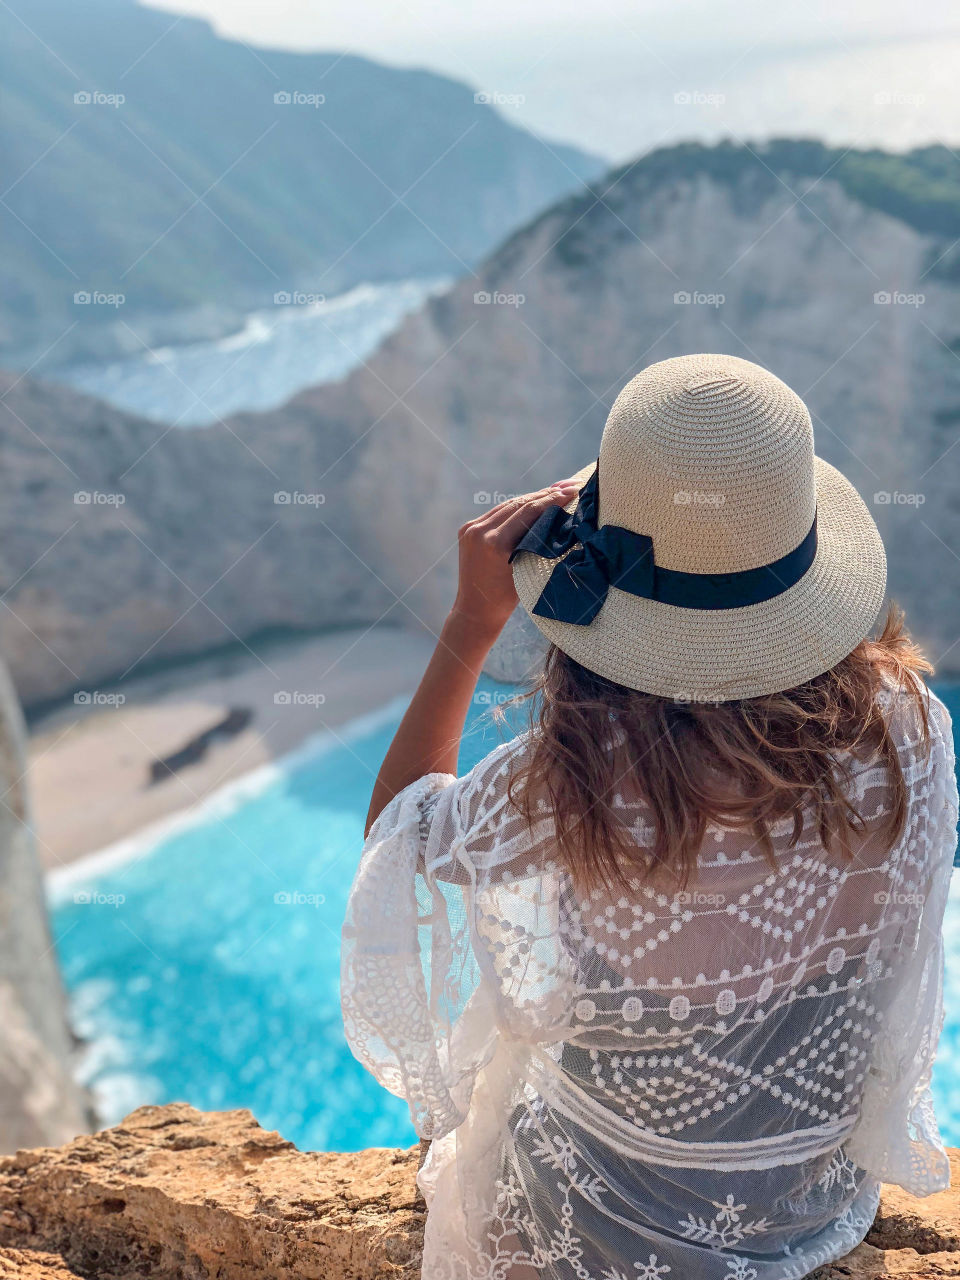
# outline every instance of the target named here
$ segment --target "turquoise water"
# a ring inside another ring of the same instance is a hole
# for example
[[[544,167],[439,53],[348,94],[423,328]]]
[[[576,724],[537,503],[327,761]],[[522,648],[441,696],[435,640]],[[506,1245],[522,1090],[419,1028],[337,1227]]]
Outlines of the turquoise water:
[[[204,1110],[249,1107],[264,1126],[276,1129],[303,1148],[352,1150],[372,1145],[405,1145],[415,1140],[405,1104],[382,1090],[353,1059],[344,1040],[339,1011],[339,931],[362,840],[362,829],[372,782],[402,712],[398,705],[381,722],[302,760],[235,805],[225,805],[161,840],[142,857],[110,871],[57,887],[54,897],[53,926],[78,1033],[90,1043],[82,1069],[105,1121],[112,1124],[140,1103],[185,1100]],[[490,707],[506,695],[494,682],[481,682],[461,749],[461,772],[511,734],[494,723]]]
[[[362,839],[362,825],[373,779],[402,711],[399,705],[353,728],[346,741],[325,744],[252,782],[115,868],[57,883],[53,896],[54,931],[79,1034],[89,1041],[82,1073],[95,1092],[104,1122],[113,1123],[139,1103],[185,1100],[202,1109],[249,1107],[264,1127],[276,1129],[303,1148],[351,1150],[372,1145],[406,1145],[415,1139],[404,1103],[383,1091],[354,1061],[344,1041],[339,1014],[339,930]],[[936,1074],[938,1113],[949,1141],[960,1145],[960,1092],[951,1089],[960,1060],[960,888],[955,881],[948,930],[947,1019]],[[479,687],[461,752],[462,773],[506,736],[490,714],[506,690],[485,679]],[[960,694],[952,694],[953,712],[960,720]]]

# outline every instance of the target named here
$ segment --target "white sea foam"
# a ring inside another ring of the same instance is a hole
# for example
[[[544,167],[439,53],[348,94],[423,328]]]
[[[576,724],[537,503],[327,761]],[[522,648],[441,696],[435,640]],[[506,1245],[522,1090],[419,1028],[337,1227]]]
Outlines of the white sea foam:
[[[222,339],[215,341],[212,345],[213,349],[223,352],[241,349],[268,340],[272,331],[272,327],[264,317],[262,313],[253,313],[248,316],[242,329]]]
[[[183,428],[204,427],[231,413],[243,410],[261,411],[276,408],[305,387],[338,380],[369,355],[406,315],[450,282],[440,279],[412,279],[403,281],[363,284],[317,303],[276,305],[249,313],[237,330],[220,338],[169,346],[107,362],[90,362],[56,370],[55,379],[95,395],[129,411]]]

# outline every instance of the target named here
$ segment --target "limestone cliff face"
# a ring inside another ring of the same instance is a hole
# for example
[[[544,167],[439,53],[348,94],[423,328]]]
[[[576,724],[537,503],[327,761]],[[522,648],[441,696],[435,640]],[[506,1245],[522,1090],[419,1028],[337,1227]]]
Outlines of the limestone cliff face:
[[[612,176],[604,190],[564,201],[511,239],[478,273],[409,318],[369,361],[341,383],[311,388],[274,413],[241,415],[208,429],[187,432],[158,427],[71,392],[23,380],[0,385],[0,462],[8,479],[0,515],[0,641],[22,696],[31,703],[150,662],[249,637],[261,628],[378,621],[435,627],[453,595],[456,528],[498,497],[562,477],[595,457],[608,408],[621,386],[644,364],[684,352],[717,350],[755,359],[786,379],[811,405],[819,451],[851,476],[879,521],[890,557],[890,593],[906,606],[915,629],[947,673],[960,671],[960,604],[953,590],[960,517],[956,496],[960,461],[960,290],[945,228],[936,218],[893,216],[840,178],[842,164],[817,178],[747,157],[728,174],[672,166],[654,156]]]
[[[29,705],[71,690],[96,691],[99,682],[156,661],[238,642],[269,626],[322,627],[396,616],[393,593],[357,558],[355,522],[347,490],[356,460],[356,428],[328,417],[321,423],[310,404],[291,404],[279,415],[248,415],[198,431],[175,430],[131,416],[74,391],[8,376],[0,377],[0,470],[6,478],[0,512],[0,594],[6,592],[0,625],[0,642],[23,702]]]
[[[140,1108],[116,1128],[81,1138],[60,1149],[23,1151],[0,1162],[0,1275],[42,1280],[88,1277],[104,1280],[307,1280],[414,1280],[419,1274],[426,1211],[415,1185],[418,1151],[370,1150],[353,1154],[301,1153],[275,1133],[262,1131],[247,1111],[203,1114],[184,1104]],[[841,1261],[815,1272],[815,1280],[879,1280],[884,1277],[918,1280],[960,1276],[960,1203],[956,1189],[920,1201],[894,1188],[885,1188],[868,1240]],[[951,1153],[955,1181],[960,1174],[960,1152]]]
[[[512,240],[481,274],[411,318],[370,363],[342,386],[316,393],[317,412],[340,416],[348,405],[373,425],[354,481],[355,507],[367,509],[365,558],[376,557],[382,576],[418,614],[435,625],[452,593],[456,561],[451,549],[457,524],[483,509],[472,500],[546,485],[595,457],[606,415],[618,390],[638,369],[655,360],[695,350],[743,355],[770,368],[804,396],[813,414],[818,451],[847,474],[870,505],[884,535],[890,562],[890,593],[905,606],[917,633],[947,670],[959,670],[957,593],[952,591],[960,517],[956,496],[960,467],[959,290],[929,268],[941,250],[935,241],[899,220],[864,206],[828,177],[824,181],[758,184],[748,175],[728,185],[700,176],[653,188],[628,172],[604,201],[568,201]],[[524,302],[475,302],[476,293]],[[425,371],[409,392],[411,369]]]
[[[69,1069],[73,1051],[66,1015],[66,1006],[48,927],[40,873],[30,826],[25,781],[24,728],[19,706],[5,667],[0,662],[0,776],[4,798],[0,808],[0,1026],[3,1030],[3,1049],[0,1055],[0,1151],[10,1151],[22,1146],[63,1142],[91,1126],[91,1116],[84,1093],[72,1080]]]

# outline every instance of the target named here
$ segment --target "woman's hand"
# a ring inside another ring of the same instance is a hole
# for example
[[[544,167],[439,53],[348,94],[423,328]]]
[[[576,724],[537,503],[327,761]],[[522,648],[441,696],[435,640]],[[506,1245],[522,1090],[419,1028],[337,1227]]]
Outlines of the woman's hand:
[[[517,543],[545,510],[552,506],[565,506],[577,494],[579,482],[570,478],[540,491],[515,497],[498,505],[483,515],[463,525],[459,531],[459,584],[451,616],[463,619],[482,634],[497,636],[518,602],[509,558]]]
[[[497,506],[483,516],[464,525],[459,534],[460,572],[456,602],[444,625],[434,653],[383,762],[374,787],[366,827],[367,832],[384,807],[404,787],[429,772],[456,773],[461,734],[478,678],[492,645],[517,602],[508,555],[543,511],[553,505],[566,505],[577,492],[578,483],[568,480],[536,493],[520,496]]]

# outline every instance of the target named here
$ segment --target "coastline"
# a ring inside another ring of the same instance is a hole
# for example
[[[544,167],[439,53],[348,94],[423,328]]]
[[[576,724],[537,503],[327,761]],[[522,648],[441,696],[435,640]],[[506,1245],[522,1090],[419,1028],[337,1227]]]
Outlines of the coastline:
[[[355,717],[338,727],[341,732],[328,728],[312,734],[290,752],[223,783],[194,804],[176,811],[107,846],[81,855],[70,861],[47,870],[44,876],[49,906],[54,907],[91,881],[147,854],[154,845],[204,819],[225,819],[246,801],[261,793],[288,770],[321,757],[324,752],[346,745],[401,716],[412,694],[412,688],[376,710]]]
[[[201,656],[167,666],[102,691],[105,699],[123,698],[100,706],[80,706],[65,702],[44,710],[29,728],[28,763],[37,851],[51,891],[57,896],[80,879],[111,869],[160,839],[196,821],[200,813],[225,813],[275,780],[279,772],[396,716],[415,688],[433,649],[430,634],[381,625],[273,638],[257,643],[257,653],[245,647]],[[251,723],[234,736],[214,741],[202,759],[154,785],[147,781],[152,760],[172,753],[237,707],[253,712]],[[951,706],[960,728],[960,690],[939,679],[935,687]],[[517,673],[501,662],[490,673],[495,678],[514,679]],[[521,666],[530,664],[525,650]]]
[[[118,685],[105,696],[114,700],[95,707],[64,704],[45,715],[30,731],[28,755],[38,853],[52,891],[57,895],[79,878],[118,864],[164,835],[193,821],[207,806],[230,808],[268,784],[295,759],[339,745],[395,713],[416,686],[434,645],[429,635],[384,626],[351,629],[272,641],[254,652],[218,654]],[[192,737],[217,723],[234,707],[252,711],[252,722],[233,737],[214,741],[203,758],[157,784],[147,781],[151,760],[178,750]]]

